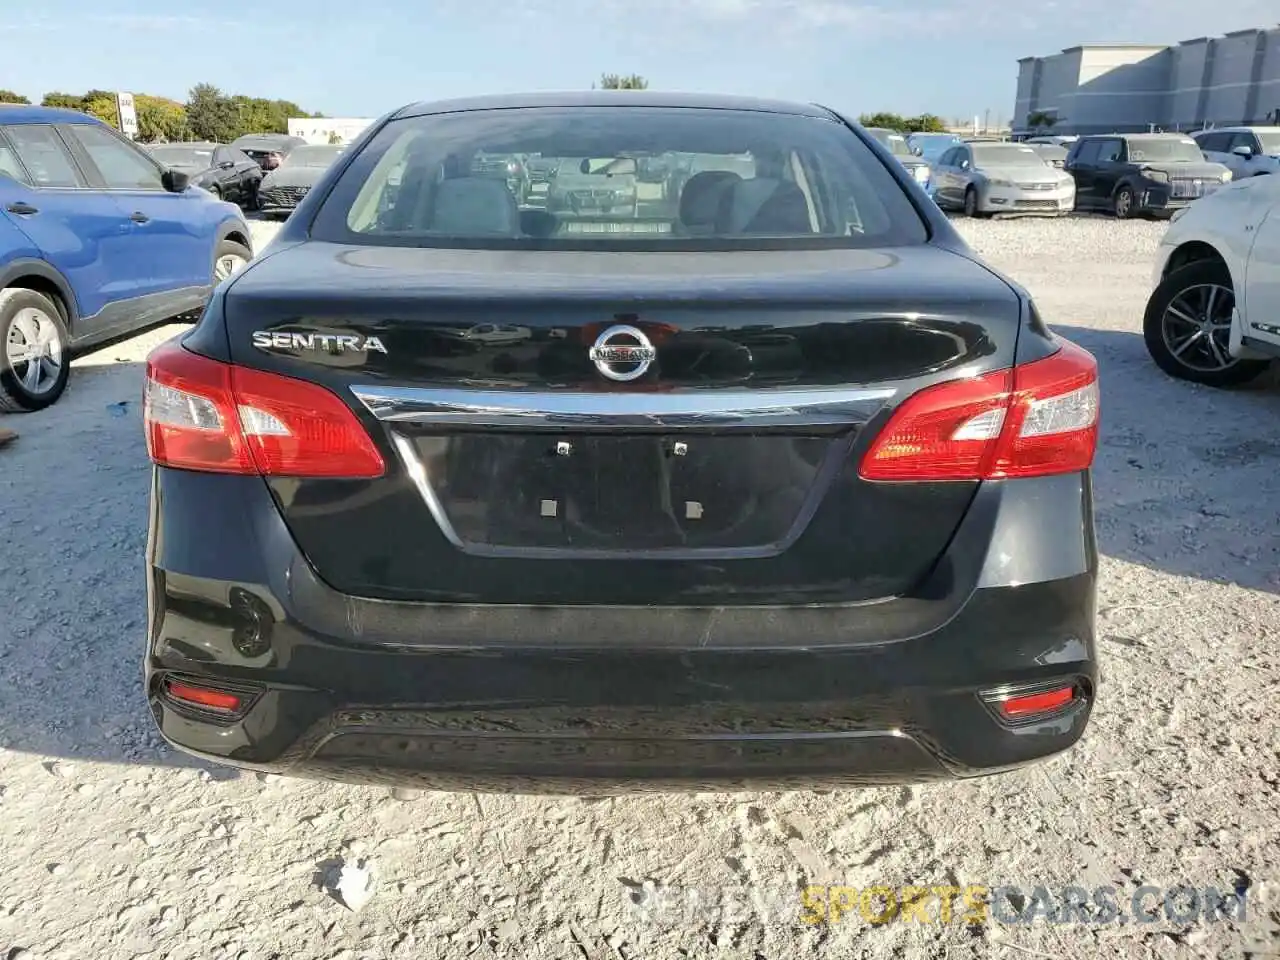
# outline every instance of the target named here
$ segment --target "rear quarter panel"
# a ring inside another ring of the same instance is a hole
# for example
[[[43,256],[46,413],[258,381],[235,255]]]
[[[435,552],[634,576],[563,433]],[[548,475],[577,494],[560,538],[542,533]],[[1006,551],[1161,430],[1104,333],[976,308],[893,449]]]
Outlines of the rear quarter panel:
[[[1234,288],[1239,291],[1244,289],[1248,257],[1256,236],[1257,228],[1277,201],[1280,183],[1268,184],[1264,178],[1234,182],[1195,202],[1172,222],[1160,242],[1153,266],[1152,281],[1153,290],[1163,280],[1170,262],[1180,250],[1193,243],[1208,244],[1223,258],[1230,272]]]

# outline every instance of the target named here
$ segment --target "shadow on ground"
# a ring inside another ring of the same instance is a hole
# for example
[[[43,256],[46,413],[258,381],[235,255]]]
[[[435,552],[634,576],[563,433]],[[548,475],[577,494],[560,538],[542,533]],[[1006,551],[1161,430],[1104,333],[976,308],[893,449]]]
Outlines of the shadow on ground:
[[[47,411],[4,420],[21,431],[21,439],[0,453],[0,513],[9,532],[0,583],[6,606],[0,632],[0,745],[45,756],[155,765],[203,765],[163,746],[153,727],[140,687],[146,622],[143,558],[146,537],[149,470],[141,433],[141,363],[112,363],[110,349],[78,366],[66,397]],[[1103,428],[1095,475],[1099,538],[1103,554],[1163,572],[1280,593],[1280,388],[1274,375],[1245,390],[1216,391],[1171,380],[1152,365],[1138,334],[1059,325],[1055,329],[1094,352],[1101,364],[1103,391]],[[174,331],[150,335],[157,343]]]

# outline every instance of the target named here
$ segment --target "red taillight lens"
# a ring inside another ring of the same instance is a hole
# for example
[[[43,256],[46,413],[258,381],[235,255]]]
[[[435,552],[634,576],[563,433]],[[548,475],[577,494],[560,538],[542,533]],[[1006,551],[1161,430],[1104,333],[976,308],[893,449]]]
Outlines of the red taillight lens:
[[[1087,351],[1065,340],[1060,349],[1050,357],[1028,364],[976,377],[942,383],[922,390],[901,403],[862,461],[860,477],[877,481],[972,480],[1042,476],[1088,469],[1096,452],[1099,409],[1096,360]]]
[[[172,341],[159,347],[148,357],[144,404],[144,422],[149,456],[157,465],[208,472],[300,477],[369,478],[380,476],[386,471],[383,458],[354,413],[338,396],[320,386],[280,375],[225,364],[189,352]]]

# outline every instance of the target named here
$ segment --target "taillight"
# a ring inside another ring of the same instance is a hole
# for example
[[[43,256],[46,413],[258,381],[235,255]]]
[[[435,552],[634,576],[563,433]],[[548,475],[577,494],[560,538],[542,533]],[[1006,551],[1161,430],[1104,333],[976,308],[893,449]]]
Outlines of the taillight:
[[[144,402],[144,422],[149,456],[158,465],[197,471],[296,477],[371,478],[383,475],[386,463],[357,417],[339,397],[323,387],[297,379],[222,363],[187,351],[174,341],[159,346],[148,358]]]
[[[1091,354],[1067,340],[1059,350],[1045,359],[986,375],[937,384],[909,397],[896,410],[864,458],[859,471],[863,479],[879,481],[971,480],[1044,476],[1088,469],[1096,451],[1099,410],[1097,364]]]

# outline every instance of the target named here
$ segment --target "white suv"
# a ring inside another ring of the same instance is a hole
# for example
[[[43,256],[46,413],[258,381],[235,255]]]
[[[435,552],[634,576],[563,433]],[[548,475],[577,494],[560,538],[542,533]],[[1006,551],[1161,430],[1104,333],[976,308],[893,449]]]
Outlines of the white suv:
[[[1234,179],[1238,180],[1261,174],[1280,173],[1280,126],[1260,127],[1239,126],[1200,131],[1191,135],[1200,147],[1206,159],[1226,165],[1232,172]]]

